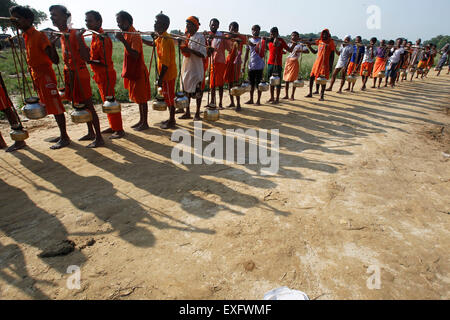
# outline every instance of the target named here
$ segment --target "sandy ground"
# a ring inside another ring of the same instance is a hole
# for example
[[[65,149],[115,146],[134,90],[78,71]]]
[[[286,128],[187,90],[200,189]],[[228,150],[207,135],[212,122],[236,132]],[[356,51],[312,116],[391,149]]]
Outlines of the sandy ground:
[[[174,143],[170,141],[171,133],[160,130],[155,124],[166,117],[166,113],[150,112],[152,129],[137,134],[128,127],[136,121],[137,105],[123,106],[127,139],[112,142],[107,138],[107,147],[94,150],[85,148],[86,143],[75,142],[85,131],[85,126],[69,123],[68,130],[74,141],[69,149],[50,151],[47,139],[58,135],[53,118],[25,123],[30,133],[27,149],[13,154],[0,153],[0,299],[261,299],[268,290],[283,286],[303,291],[312,299],[450,299],[449,255],[450,235],[450,159],[444,155],[450,153],[450,116],[444,112],[450,104],[450,76],[430,77],[426,80],[403,84],[396,89],[369,90],[352,94],[328,94],[326,102],[303,99],[307,88],[298,90],[295,102],[285,101],[278,106],[246,107],[240,115],[228,109],[221,113],[221,121],[212,126],[218,129],[259,128],[280,129],[280,170],[277,176],[260,176],[260,165],[174,165],[170,157]],[[66,271],[72,264],[80,267],[82,288],[70,290],[65,286],[71,275]],[[380,270],[380,290],[370,290],[367,285],[369,267]],[[76,248],[55,257],[41,257],[55,249],[70,249],[74,244]],[[9,144],[8,124],[3,120],[0,129]],[[179,127],[192,130],[192,121],[179,121]],[[106,118],[102,113],[101,124],[106,127]]]

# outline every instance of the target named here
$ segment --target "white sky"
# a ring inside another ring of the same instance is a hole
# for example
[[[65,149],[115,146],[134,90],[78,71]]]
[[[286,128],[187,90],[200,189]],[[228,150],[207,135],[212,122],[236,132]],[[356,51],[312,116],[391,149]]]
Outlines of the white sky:
[[[84,12],[91,10],[97,10],[102,14],[104,22],[104,28],[116,28],[115,15],[119,10],[126,10],[133,16],[136,29],[143,31],[153,30],[154,16],[161,11],[168,15],[171,19],[170,30],[177,29],[184,30],[185,20],[189,15],[197,15],[200,19],[202,31],[208,29],[210,18],[217,17],[221,22],[220,30],[227,30],[230,22],[236,21],[240,24],[242,33],[250,33],[251,26],[255,24],[261,25],[262,29],[267,31],[274,26],[278,26],[281,34],[286,35],[297,29],[300,33],[318,32],[325,28],[329,28],[332,34],[342,38],[348,34],[353,36],[362,35],[365,39],[375,36],[379,38],[392,39],[401,36],[414,40],[420,36],[424,41],[440,34],[450,34],[450,25],[448,17],[450,10],[450,0],[435,0],[431,1],[411,0],[343,0],[339,1],[327,0],[314,0],[310,1],[296,0],[230,0],[226,1],[174,0],[153,1],[137,0],[96,0],[57,1],[39,0],[16,1],[20,4],[26,4],[48,13],[49,6],[53,4],[61,4],[66,6],[72,14],[74,27],[84,27]],[[380,30],[368,29],[366,21],[368,20],[367,8],[372,5],[377,5],[380,9],[381,26]],[[47,20],[40,28],[51,27],[51,22]]]

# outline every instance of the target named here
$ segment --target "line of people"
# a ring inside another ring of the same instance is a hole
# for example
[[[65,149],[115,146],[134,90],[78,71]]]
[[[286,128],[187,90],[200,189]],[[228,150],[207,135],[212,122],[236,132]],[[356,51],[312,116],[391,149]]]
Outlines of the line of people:
[[[405,70],[422,70],[423,78],[433,65],[437,51],[434,45],[422,47],[419,39],[415,46],[400,37],[396,42],[382,40],[377,48],[377,38],[372,38],[367,46],[362,45],[362,37],[356,37],[353,44],[350,36],[346,36],[339,50],[327,29],[323,30],[318,40],[302,40],[298,32],[292,32],[289,44],[281,37],[276,26],[270,30],[270,37],[260,37],[261,28],[257,25],[252,27],[252,34],[248,36],[239,33],[239,24],[233,21],[229,26],[229,31],[219,31],[220,23],[218,19],[211,19],[209,27],[211,31],[199,32],[200,22],[196,16],[187,17],[185,37],[175,38],[167,32],[170,25],[170,18],[162,13],[156,16],[154,27],[153,40],[147,40],[133,27],[133,16],[121,10],[115,17],[120,30],[114,32],[115,37],[124,45],[124,57],[121,75],[130,100],[139,105],[140,120],[132,127],[136,132],[148,129],[148,102],[151,98],[150,70],[145,63],[143,45],[153,46],[157,77],[157,85],[169,109],[169,119],[160,124],[162,129],[172,129],[176,127],[175,113],[183,112],[179,119],[201,121],[200,112],[204,89],[207,84],[206,75],[209,70],[209,86],[211,90],[211,103],[223,110],[224,86],[228,86],[231,103],[228,107],[238,112],[242,110],[240,96],[233,96],[231,88],[240,85],[247,70],[250,89],[250,98],[245,104],[261,105],[262,91],[257,88],[261,82],[272,77],[282,77],[285,82],[285,99],[294,100],[295,89],[294,82],[299,79],[301,55],[310,53],[317,54],[310,76],[308,99],[319,93],[322,102],[325,92],[332,90],[337,77],[341,72],[340,94],[348,77],[354,77],[358,72],[362,77],[363,91],[369,78],[373,77],[373,88],[380,87],[383,77],[394,87],[396,82],[405,80]],[[86,107],[92,115],[92,121],[87,123],[87,134],[78,140],[82,141],[94,141],[87,146],[93,148],[105,145],[102,134],[111,134],[110,139],[119,139],[125,136],[121,113],[108,114],[109,128],[101,132],[99,118],[93,105],[88,64],[91,68],[103,102],[114,96],[117,77],[112,57],[113,47],[111,39],[102,28],[102,16],[96,11],[86,12],[86,29],[78,29],[70,28],[71,14],[65,6],[55,5],[49,8],[51,21],[60,33],[47,36],[33,27],[34,14],[28,7],[16,6],[10,9],[14,25],[21,30],[25,43],[27,62],[36,91],[48,114],[53,114],[61,135],[53,141],[52,149],[59,149],[71,144],[66,128],[65,109],[62,100],[67,100]],[[0,74],[0,110],[4,111],[12,127],[20,123]],[[193,118],[189,106],[183,111],[176,111],[175,104],[177,76],[184,92],[197,103]],[[60,97],[56,75],[51,65],[60,63],[55,44],[60,39],[64,66],[65,95]],[[269,103],[276,104],[280,103],[281,85],[281,81],[271,86]],[[450,49],[449,44],[442,49],[442,57],[437,67],[442,69],[448,58]],[[17,141],[6,151],[14,151],[25,147],[25,141]],[[176,59],[176,42],[183,59],[178,73]],[[93,32],[90,48],[84,40],[86,30]],[[346,91],[354,91],[355,81],[349,81]],[[332,75],[331,71],[336,53],[339,59]],[[6,144],[0,134],[0,147],[5,148]],[[283,56],[287,52],[288,56],[283,70]],[[331,74],[331,84],[326,87]],[[242,60],[244,48],[247,52]],[[256,103],[254,98],[255,90],[257,94]],[[292,83],[292,93],[288,95]],[[313,94],[314,83],[317,89]],[[266,65],[267,51],[269,56]]]

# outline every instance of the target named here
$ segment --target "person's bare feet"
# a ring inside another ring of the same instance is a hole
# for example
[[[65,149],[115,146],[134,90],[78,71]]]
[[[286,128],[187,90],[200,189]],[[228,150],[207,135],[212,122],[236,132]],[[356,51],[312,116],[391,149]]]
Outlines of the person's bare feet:
[[[61,149],[69,145],[71,141],[69,140],[71,139],[64,139],[60,138],[57,143],[50,147],[50,149],[55,150]]]
[[[114,132],[112,128],[109,128],[104,130],[100,133],[105,134],[113,134]]]
[[[132,129],[138,132],[143,131],[149,129],[149,125],[147,123],[143,123],[145,124],[142,124],[139,126],[135,128]]]
[[[235,104],[231,103],[233,104],[231,104],[228,106],[226,107],[229,108],[235,108]]]
[[[244,103],[248,105],[253,105],[254,103],[254,101],[252,100],[250,100],[246,102]]]
[[[96,137],[95,134],[88,134],[84,136],[79,139],[78,141],[91,141],[95,140]]]
[[[319,94],[319,91],[316,91],[312,94],[316,95]]]
[[[101,138],[99,139],[97,139],[93,142],[86,147],[88,148],[96,148],[104,146],[105,144],[104,140]]]
[[[175,129],[176,127],[176,122],[174,121],[170,121],[170,120],[161,124],[160,128],[164,130],[171,129]]]
[[[322,97],[318,99],[320,100],[318,101],[324,101],[326,100]]]
[[[60,137],[56,137],[56,138],[49,139],[48,142],[52,143],[56,143],[60,141]]]
[[[325,91],[331,92],[332,90],[332,88],[327,88]]]
[[[134,129],[135,128],[139,127],[141,125],[141,121],[139,121],[139,122],[132,126],[130,127]]]
[[[176,109],[175,114],[183,114],[186,112],[182,109]]]
[[[293,97],[290,98],[291,101],[295,101],[295,98]]]
[[[311,98],[314,96],[311,94],[309,94],[304,97],[306,98]]]
[[[235,110],[237,112],[243,111],[242,110],[241,106],[237,106]]]
[[[108,138],[111,139],[120,139],[124,137],[125,135],[125,134],[124,130],[122,130],[120,131],[115,132]]]
[[[342,94],[342,90],[338,90],[337,92],[338,94]]]
[[[288,100],[289,98],[290,97],[286,96],[281,99],[285,100]]]
[[[193,118],[192,117],[190,113],[186,114],[185,112],[185,114],[179,117],[178,119],[184,120],[188,120]]]
[[[343,90],[346,91],[347,91],[347,92],[351,90],[348,88]]]
[[[196,121],[202,121],[202,120],[199,113],[196,113],[193,120]]]
[[[26,147],[26,145],[25,141],[16,141],[13,145],[6,149],[5,152],[13,152],[22,149]]]

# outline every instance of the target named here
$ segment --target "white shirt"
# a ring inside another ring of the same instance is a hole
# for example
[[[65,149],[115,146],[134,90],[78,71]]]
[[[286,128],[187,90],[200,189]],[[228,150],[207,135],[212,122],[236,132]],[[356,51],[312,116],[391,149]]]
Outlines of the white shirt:
[[[187,93],[194,93],[198,84],[202,82],[204,78],[204,68],[203,59],[191,53],[190,57],[184,57],[183,62],[181,73],[181,79],[183,83],[184,89]],[[205,58],[207,54],[206,51],[206,47],[194,42],[198,42],[206,46],[206,40],[203,34],[196,32],[190,39],[194,41],[189,41],[189,48],[196,51],[201,53]]]
[[[363,60],[363,63],[373,63],[375,59],[375,48],[373,47],[367,46],[365,52]]]
[[[390,59],[391,63],[394,64],[399,63],[401,58],[401,56],[405,51],[405,49],[404,48],[400,48],[396,49],[392,48],[391,51],[393,54]]]
[[[350,45],[350,44],[344,47],[344,45],[342,44],[339,51],[340,52],[339,59],[337,63],[336,68],[342,68],[346,66],[350,59],[354,51],[354,49],[353,45]]]
[[[307,46],[301,43],[300,43],[296,45],[293,50],[289,55],[288,58],[293,58],[298,59],[307,48]]]

